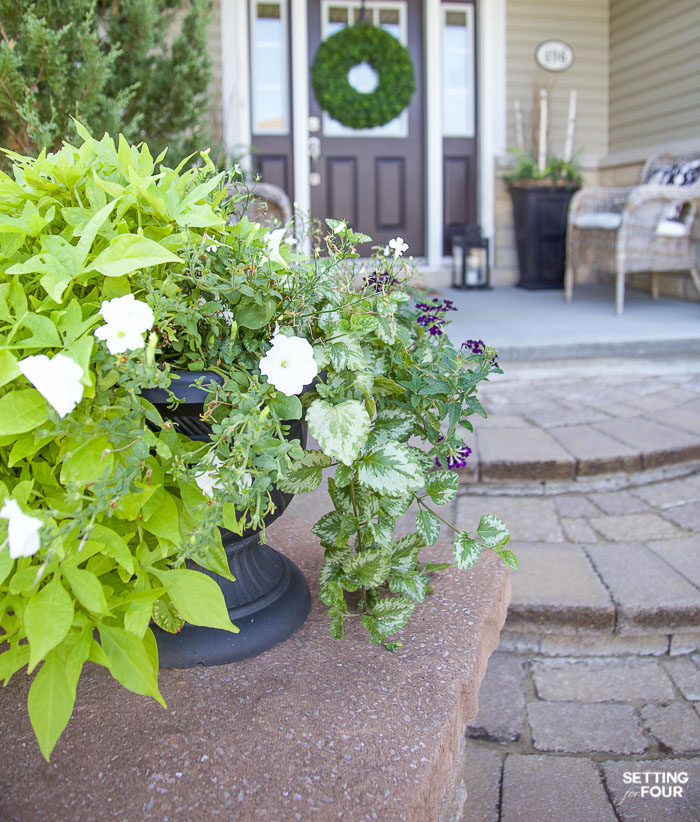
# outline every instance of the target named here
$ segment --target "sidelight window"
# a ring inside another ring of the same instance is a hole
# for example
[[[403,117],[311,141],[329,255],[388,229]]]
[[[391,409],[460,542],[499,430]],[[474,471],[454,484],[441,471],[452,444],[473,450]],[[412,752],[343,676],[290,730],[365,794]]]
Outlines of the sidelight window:
[[[286,2],[282,0],[275,2],[264,2],[253,0],[252,9],[252,67],[252,129],[254,134],[289,134],[289,81],[288,70]]]
[[[475,137],[474,109],[474,50],[473,5],[444,4],[442,8],[443,20],[443,137]]]

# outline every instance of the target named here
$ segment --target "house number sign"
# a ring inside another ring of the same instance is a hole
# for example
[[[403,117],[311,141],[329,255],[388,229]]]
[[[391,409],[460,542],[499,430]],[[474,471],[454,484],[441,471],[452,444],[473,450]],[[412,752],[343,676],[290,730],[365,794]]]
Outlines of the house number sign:
[[[561,72],[565,71],[571,67],[574,61],[574,54],[573,50],[569,45],[562,41],[556,40],[548,40],[537,46],[535,53],[535,58],[538,65],[545,70],[552,72]]]

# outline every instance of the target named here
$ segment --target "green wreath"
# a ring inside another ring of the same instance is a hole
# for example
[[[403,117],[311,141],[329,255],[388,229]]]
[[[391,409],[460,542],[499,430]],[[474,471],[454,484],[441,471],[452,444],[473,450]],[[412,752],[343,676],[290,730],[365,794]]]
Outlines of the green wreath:
[[[311,71],[313,88],[316,98],[323,109],[334,119],[346,126],[357,129],[370,128],[383,125],[398,116],[409,103],[415,88],[413,64],[408,50],[393,36],[381,28],[364,23],[359,23],[352,26],[344,28],[321,43],[315,56]],[[378,74],[378,85],[371,93],[361,93],[351,86],[348,80],[348,72],[354,66],[363,62],[368,63]]]

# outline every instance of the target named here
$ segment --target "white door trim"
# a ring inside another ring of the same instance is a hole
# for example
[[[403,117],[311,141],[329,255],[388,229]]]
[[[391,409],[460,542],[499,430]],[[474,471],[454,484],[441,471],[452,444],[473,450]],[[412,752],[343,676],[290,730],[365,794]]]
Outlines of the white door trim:
[[[227,158],[240,157],[241,167],[250,171],[251,121],[251,111],[249,87],[249,24],[247,0],[220,0],[221,26],[220,30],[221,40],[222,122],[224,148]]]

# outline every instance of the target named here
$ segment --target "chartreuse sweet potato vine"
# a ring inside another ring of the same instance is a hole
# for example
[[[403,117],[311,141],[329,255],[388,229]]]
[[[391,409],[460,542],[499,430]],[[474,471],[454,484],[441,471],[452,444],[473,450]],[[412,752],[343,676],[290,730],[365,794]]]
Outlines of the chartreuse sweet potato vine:
[[[393,256],[378,257],[378,271],[359,289],[353,285],[354,245],[369,239],[332,220],[326,253],[310,260],[292,252],[280,229],[272,232],[240,216],[240,203],[225,196],[228,177],[216,172],[205,153],[191,170],[167,168],[163,154],[154,161],[147,147],[93,138],[78,124],[79,142],[33,159],[10,153],[12,175],[0,174],[0,678],[6,683],[22,669],[33,676],[27,706],[40,748],[47,759],[72,713],[78,679],[87,660],[105,666],[124,687],[164,703],[158,688],[158,653],[151,623],[176,632],[184,621],[233,631],[219,587],[191,564],[230,576],[217,525],[239,532],[264,527],[274,485],[298,494],[319,487],[324,469],[336,466],[327,488],[334,508],[313,527],[325,550],[320,595],[331,611],[331,632],[339,638],[350,612],[344,593],[359,592],[359,613],[372,641],[396,647],[387,637],[403,627],[416,605],[425,598],[430,574],[441,566],[420,562],[420,549],[435,542],[446,523],[435,509],[457,493],[458,475],[445,466],[465,452],[457,427],[471,428],[468,416],[484,412],[475,396],[477,384],[497,370],[492,350],[479,346],[457,351],[444,335],[428,330],[411,307],[400,255],[406,244],[395,241]],[[222,385],[203,379],[204,416],[213,429],[210,445],[191,441],[141,396],[142,387],[168,388],[182,370],[211,370],[223,377]],[[455,564],[468,569],[486,546],[514,565],[504,524],[486,515],[473,534],[455,533]],[[304,414],[321,451],[304,451],[297,440],[287,441],[285,423]],[[396,540],[395,523],[417,499],[416,532]],[[295,392],[318,371],[313,389],[299,397]]]

